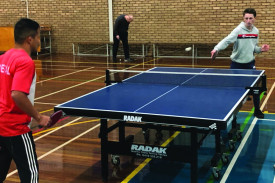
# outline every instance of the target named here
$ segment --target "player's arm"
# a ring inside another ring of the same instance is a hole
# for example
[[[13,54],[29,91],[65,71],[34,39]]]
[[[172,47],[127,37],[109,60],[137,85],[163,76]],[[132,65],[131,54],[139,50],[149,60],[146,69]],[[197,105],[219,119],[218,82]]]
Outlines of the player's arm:
[[[114,27],[114,34],[117,39],[119,39],[118,31],[120,24],[120,20],[116,20]]]
[[[36,120],[39,124],[39,125],[43,126],[47,126],[50,120],[50,117],[48,116],[42,115],[37,111],[35,109],[32,104],[29,100],[27,96],[24,92],[14,90],[14,91],[11,92],[11,96],[17,106],[18,107],[24,112]]]
[[[211,57],[213,60],[215,56],[216,57],[219,51],[226,49],[229,45],[235,42],[236,42],[238,35],[239,29],[237,28],[235,28],[230,34],[217,44],[211,52]]]

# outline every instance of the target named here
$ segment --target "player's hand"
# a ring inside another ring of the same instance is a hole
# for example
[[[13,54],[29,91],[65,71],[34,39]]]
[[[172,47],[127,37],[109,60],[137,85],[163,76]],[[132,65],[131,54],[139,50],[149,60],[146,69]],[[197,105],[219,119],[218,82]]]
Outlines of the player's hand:
[[[40,115],[39,121],[38,122],[39,126],[46,127],[49,123],[51,120],[49,116],[44,115]]]
[[[269,51],[270,46],[266,44],[263,44],[261,48],[261,52],[265,52]]]
[[[116,37],[119,41],[120,38],[118,34]]]
[[[213,61],[216,57],[218,53],[218,51],[214,49],[211,51],[211,58]]]

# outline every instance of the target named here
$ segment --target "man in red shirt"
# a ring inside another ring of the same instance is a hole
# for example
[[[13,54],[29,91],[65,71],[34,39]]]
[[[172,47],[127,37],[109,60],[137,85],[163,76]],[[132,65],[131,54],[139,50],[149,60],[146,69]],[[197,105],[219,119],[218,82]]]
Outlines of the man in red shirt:
[[[40,27],[38,23],[30,19],[22,18],[15,24],[14,31],[15,47],[9,50],[4,54],[0,56],[0,182],[3,182],[6,178],[12,159],[14,160],[18,171],[21,182],[31,183],[32,182],[38,182],[38,164],[32,132],[28,126],[32,118],[42,126],[46,126],[50,121],[50,116],[41,115],[33,106],[36,80],[35,65],[30,56],[32,51],[36,51],[40,44]]]

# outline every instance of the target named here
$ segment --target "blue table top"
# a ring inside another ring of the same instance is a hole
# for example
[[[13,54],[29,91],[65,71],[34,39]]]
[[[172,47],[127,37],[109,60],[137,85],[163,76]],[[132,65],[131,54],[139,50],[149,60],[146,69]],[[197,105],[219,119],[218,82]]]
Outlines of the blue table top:
[[[63,110],[70,109],[70,111],[75,109],[79,111],[79,116],[81,116],[81,111],[93,111],[90,117],[99,117],[104,118],[105,113],[107,118],[112,118],[110,114],[116,113],[116,120],[117,114],[126,115],[147,115],[160,117],[172,117],[188,119],[198,119],[216,121],[228,121],[234,111],[242,102],[248,93],[245,87],[254,86],[264,72],[260,70],[241,70],[219,69],[191,68],[157,67],[149,71],[173,72],[179,73],[176,77],[165,74],[152,74],[150,75],[142,73],[128,79],[123,82],[113,84],[62,104],[55,107]],[[209,75],[180,74],[184,72],[199,73],[209,73]],[[211,74],[225,74],[227,75],[212,75]],[[235,76],[228,76],[227,74],[232,74]],[[93,112],[98,112],[98,116]]]

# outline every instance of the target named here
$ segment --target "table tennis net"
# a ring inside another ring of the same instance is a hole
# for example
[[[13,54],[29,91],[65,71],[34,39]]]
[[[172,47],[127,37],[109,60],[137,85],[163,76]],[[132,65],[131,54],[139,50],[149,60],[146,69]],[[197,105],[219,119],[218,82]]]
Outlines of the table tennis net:
[[[112,82],[135,83],[148,84],[160,84],[186,86],[207,86],[212,87],[210,86],[217,87],[241,87],[245,88],[253,85],[258,75],[231,74],[211,73],[205,73],[171,72],[149,71],[144,71],[122,70],[109,70],[109,77]]]

